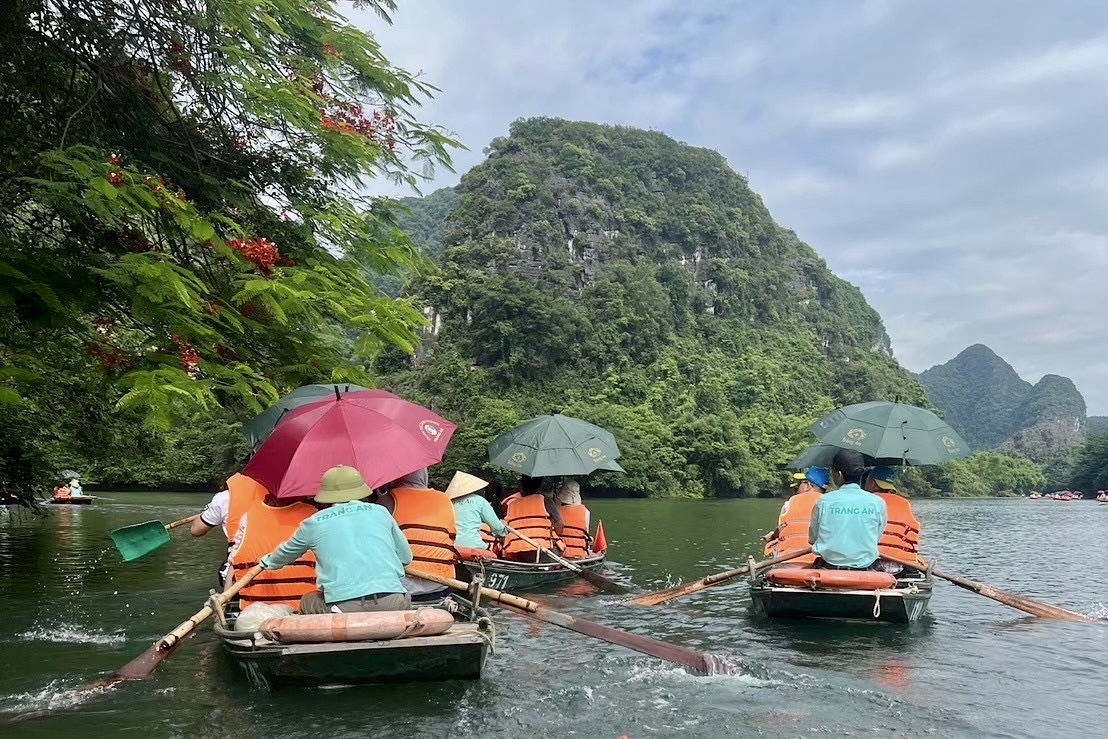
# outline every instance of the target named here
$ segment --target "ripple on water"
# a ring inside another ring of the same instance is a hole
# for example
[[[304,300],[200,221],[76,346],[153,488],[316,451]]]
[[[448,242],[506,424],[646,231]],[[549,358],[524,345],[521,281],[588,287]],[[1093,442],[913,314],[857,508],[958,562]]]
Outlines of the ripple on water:
[[[126,634],[122,632],[109,632],[97,629],[91,629],[77,625],[62,623],[47,626],[37,625],[16,635],[18,638],[27,641],[51,642],[56,643],[110,645],[126,643]]]

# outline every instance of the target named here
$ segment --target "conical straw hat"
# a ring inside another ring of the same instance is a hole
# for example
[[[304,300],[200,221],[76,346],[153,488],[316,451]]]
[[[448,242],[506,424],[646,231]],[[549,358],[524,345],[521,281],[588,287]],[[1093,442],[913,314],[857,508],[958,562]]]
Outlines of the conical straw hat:
[[[445,492],[449,499],[453,500],[458,498],[481,490],[489,485],[489,482],[470,474],[457,470]]]

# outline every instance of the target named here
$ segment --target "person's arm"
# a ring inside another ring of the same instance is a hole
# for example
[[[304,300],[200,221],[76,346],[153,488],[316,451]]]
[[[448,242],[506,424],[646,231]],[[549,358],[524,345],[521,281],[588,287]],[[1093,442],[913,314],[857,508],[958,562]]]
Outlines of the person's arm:
[[[391,516],[394,512],[395,508],[395,499],[391,492],[386,491],[379,494],[377,498],[376,504],[380,505],[388,511]]]
[[[194,519],[190,526],[190,534],[195,537],[205,536],[209,530],[224,523],[228,513],[230,498],[230,492],[225,490],[215,494],[202,511],[197,519]]]
[[[544,496],[544,505],[547,513],[551,520],[552,526],[556,534],[560,536],[563,532],[564,528],[564,522],[559,511],[560,505],[556,501],[551,498]]]
[[[202,517],[198,517],[191,522],[189,531],[191,536],[198,537],[206,535],[215,526],[205,523]]]
[[[811,511],[810,516],[808,540],[809,544],[814,545],[817,540],[819,532],[820,504],[822,500],[816,502]]]
[[[502,520],[497,517],[490,503],[486,500],[482,498],[479,507],[480,514],[482,522],[489,526],[494,536],[501,538],[507,536],[508,532]]]
[[[297,529],[289,539],[278,546],[275,551],[262,557],[259,563],[267,570],[279,569],[295,561],[312,547],[313,539],[309,531],[305,531],[308,521],[304,521]]]
[[[413,560],[413,555],[409,543],[403,534],[395,520],[390,517],[389,521],[395,550],[403,566],[409,565]]]

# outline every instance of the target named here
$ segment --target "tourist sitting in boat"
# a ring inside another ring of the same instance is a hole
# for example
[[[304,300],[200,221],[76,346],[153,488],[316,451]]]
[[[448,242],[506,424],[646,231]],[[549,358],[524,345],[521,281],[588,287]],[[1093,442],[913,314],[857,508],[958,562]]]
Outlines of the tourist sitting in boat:
[[[569,479],[562,482],[554,496],[559,506],[559,513],[563,522],[563,529],[560,536],[564,545],[563,556],[568,559],[580,559],[590,556],[592,539],[590,533],[591,514],[588,508],[582,504],[579,482]]]
[[[812,509],[808,540],[817,556],[813,566],[835,569],[870,569],[878,560],[878,542],[886,524],[886,505],[880,497],[862,489],[859,484],[865,472],[863,456],[857,451],[843,449],[836,452],[831,465],[831,477],[836,489],[819,497]]]
[[[924,564],[918,555],[921,524],[913,514],[910,502],[901,495],[894,482],[895,470],[886,466],[878,466],[869,471],[865,476],[862,488],[877,495],[885,502],[887,522],[878,543],[879,555]],[[896,575],[903,570],[902,566],[883,559],[878,568]]]
[[[70,492],[68,486],[64,484],[59,484],[54,487],[52,497],[53,499],[62,500],[67,500],[70,496]]]
[[[267,493],[266,489],[258,482],[242,474],[236,474],[227,480],[227,488],[215,494],[199,515],[190,525],[189,534],[194,537],[201,537],[217,526],[221,527],[228,544],[228,556],[234,544],[242,516],[255,501],[263,499]],[[221,565],[218,576],[221,586],[226,583],[230,570],[230,564],[228,559]]]
[[[495,537],[504,538],[508,532],[500,518],[496,516],[491,504],[479,492],[489,487],[489,482],[473,475],[458,470],[445,491],[453,506],[457,531],[455,543],[457,548],[481,549],[485,550],[489,548],[482,536],[482,524],[486,525]]]
[[[70,480],[68,487],[70,497],[79,497],[83,496],[83,490],[78,479],[75,478]]]
[[[429,487],[428,470],[424,467],[388,484],[385,492],[378,496],[377,503],[385,507],[392,515],[411,547],[414,560],[420,563],[419,568],[431,574],[451,578],[455,576],[457,526],[453,505],[444,492]],[[431,603],[450,597],[450,588],[418,578],[405,577],[403,583],[414,603]]]
[[[233,574],[244,572],[256,566],[263,556],[272,552],[281,544],[293,537],[301,523],[314,514],[318,509],[306,503],[277,500],[269,494],[254,500],[241,516],[229,557]],[[314,553],[309,552],[284,567],[280,572],[267,571],[260,574],[248,585],[239,592],[239,599],[245,605],[256,602],[283,604],[295,609],[299,606],[302,597],[316,589],[316,565]]]
[[[796,491],[782,506],[777,527],[762,537],[766,543],[764,551],[767,557],[779,557],[808,547],[809,524],[813,507],[830,483],[830,473],[823,467],[810,467],[804,472],[794,474],[794,486]],[[815,554],[806,554],[792,559],[789,563],[797,565],[811,565],[815,560]]]
[[[554,501],[553,496],[543,492],[543,478],[523,475],[520,481],[520,497],[510,502],[505,518],[505,523],[547,549],[560,551],[563,545],[560,537],[563,532],[564,524],[558,503]],[[531,544],[509,532],[504,541],[503,558],[534,563],[540,561],[540,552]]]
[[[394,519],[383,509],[366,501],[373,493],[357,470],[347,466],[336,466],[324,473],[314,501],[323,508],[301,522],[290,538],[259,561],[266,570],[278,570],[297,561],[310,549],[315,555],[317,588],[305,593],[299,601],[299,613],[316,614],[406,610],[412,602],[401,581],[405,566],[413,560],[412,550]]]

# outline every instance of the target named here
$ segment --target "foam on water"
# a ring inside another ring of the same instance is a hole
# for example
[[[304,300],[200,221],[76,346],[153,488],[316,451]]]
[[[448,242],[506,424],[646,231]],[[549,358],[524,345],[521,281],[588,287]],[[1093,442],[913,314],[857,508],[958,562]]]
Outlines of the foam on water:
[[[1108,606],[1101,602],[1097,602],[1095,605],[1087,615],[1094,618],[1103,619],[1108,619]]]
[[[113,686],[82,686],[78,688],[56,679],[37,692],[31,692],[0,696],[0,715],[0,725],[28,720],[49,713],[74,709],[111,690]]]
[[[59,643],[107,645],[121,644],[126,641],[126,635],[121,632],[106,632],[102,630],[92,629],[77,625],[63,623],[49,626],[36,626],[17,635],[21,639],[28,641],[35,641]]]

